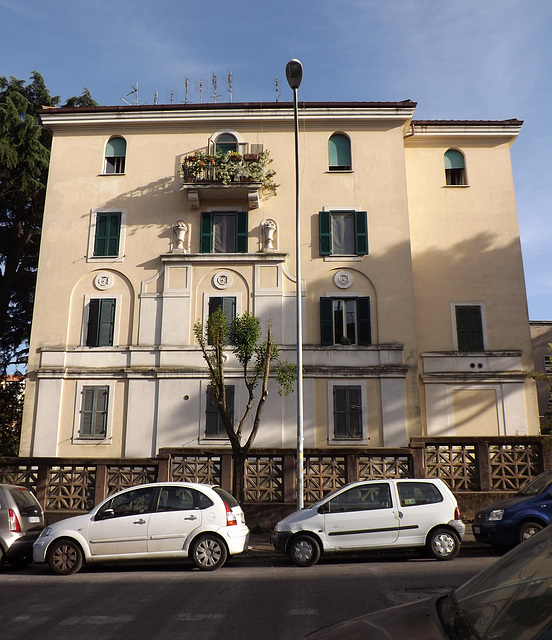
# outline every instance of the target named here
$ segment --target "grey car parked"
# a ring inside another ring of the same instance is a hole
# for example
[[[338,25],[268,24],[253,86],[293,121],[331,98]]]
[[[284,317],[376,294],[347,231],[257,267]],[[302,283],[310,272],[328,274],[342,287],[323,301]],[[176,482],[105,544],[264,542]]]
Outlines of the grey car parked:
[[[44,527],[44,520],[43,511],[37,499],[30,490],[22,486],[6,484],[0,484],[0,565],[6,560],[15,567],[22,567],[31,563],[33,559],[32,548],[35,541]]]

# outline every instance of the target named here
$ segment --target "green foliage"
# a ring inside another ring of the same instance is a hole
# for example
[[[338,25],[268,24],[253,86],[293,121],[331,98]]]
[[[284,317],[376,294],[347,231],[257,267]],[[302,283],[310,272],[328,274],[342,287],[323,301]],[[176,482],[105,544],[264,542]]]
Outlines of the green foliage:
[[[267,328],[266,339],[261,341],[261,327],[259,319],[248,313],[236,316],[229,325],[223,310],[219,308],[212,313],[204,326],[198,320],[194,325],[194,335],[200,347],[209,371],[210,385],[222,420],[232,447],[235,471],[234,476],[234,493],[238,499],[243,499],[244,488],[243,484],[245,457],[253,443],[259,428],[264,405],[268,395],[268,383],[272,370],[278,383],[280,395],[287,395],[293,391],[293,385],[296,379],[296,366],[280,360],[278,346],[274,344],[270,324]],[[232,352],[242,369],[242,379],[247,392],[247,400],[240,418],[234,422],[226,404],[225,379],[226,355],[225,350]]]
[[[23,406],[23,395],[24,385],[23,381],[14,381],[12,382],[5,382],[0,385],[0,456],[18,456],[19,444]]]
[[[51,144],[51,136],[42,126],[36,112],[41,108],[59,105],[60,97],[51,97],[41,75],[34,71],[28,84],[13,77],[7,78],[0,75],[0,375],[5,374],[9,366],[25,364],[31,323],[38,258]],[[70,98],[68,103],[84,105],[93,102],[87,89],[80,98]]]

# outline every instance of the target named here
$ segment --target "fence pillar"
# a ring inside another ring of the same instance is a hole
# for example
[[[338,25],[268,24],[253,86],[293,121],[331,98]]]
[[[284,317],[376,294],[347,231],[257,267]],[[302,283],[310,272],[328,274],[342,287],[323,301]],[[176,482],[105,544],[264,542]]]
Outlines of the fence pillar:
[[[38,464],[37,479],[36,492],[36,496],[43,510],[45,512],[47,507],[48,487],[48,482],[50,463],[47,461],[40,461]]]
[[[233,461],[232,454],[228,453],[222,453],[221,456],[221,484],[222,488],[231,493],[232,492],[233,478]]]
[[[359,478],[358,477],[358,453],[352,454],[346,454],[346,483],[356,482]]]
[[[285,503],[293,503],[297,501],[295,484],[296,478],[296,460],[295,455],[286,453],[283,457],[283,499]]]
[[[425,451],[425,443],[421,442],[411,441],[409,445],[411,452],[412,467],[411,472],[413,478],[426,478]]]
[[[96,474],[94,492],[94,505],[98,504],[107,497],[108,493],[108,468],[106,464],[97,463],[96,468]]]
[[[489,454],[489,442],[477,442],[475,447],[476,453],[476,468],[475,473],[478,484],[475,490],[482,491],[491,491],[491,468]]]
[[[157,475],[157,482],[167,482],[173,479],[170,477],[171,461],[171,455],[164,455],[158,456]]]

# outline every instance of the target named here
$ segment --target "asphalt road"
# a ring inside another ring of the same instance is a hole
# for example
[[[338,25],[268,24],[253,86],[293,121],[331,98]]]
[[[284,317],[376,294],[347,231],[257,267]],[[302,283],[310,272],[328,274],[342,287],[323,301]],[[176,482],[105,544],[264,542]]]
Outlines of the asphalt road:
[[[475,545],[465,545],[458,558],[450,562],[429,561],[413,553],[376,553],[354,556],[329,556],[312,568],[299,568],[290,564],[286,557],[273,555],[267,546],[253,542],[253,549],[243,556],[232,558],[224,568],[214,572],[200,572],[187,563],[175,563],[107,566],[86,568],[76,575],[64,577],[52,575],[46,568],[33,565],[24,570],[16,570],[7,566],[0,570],[0,637],[12,640],[112,640],[196,640],[298,640],[311,631],[344,619],[456,587],[496,560],[499,556],[493,550]]]

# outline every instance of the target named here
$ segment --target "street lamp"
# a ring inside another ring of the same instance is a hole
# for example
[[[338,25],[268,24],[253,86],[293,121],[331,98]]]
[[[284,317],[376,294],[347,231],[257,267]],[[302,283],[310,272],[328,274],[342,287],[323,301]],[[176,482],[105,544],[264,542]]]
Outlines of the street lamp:
[[[299,166],[298,125],[298,112],[297,91],[301,83],[303,71],[301,61],[293,59],[286,64],[286,80],[293,91],[294,103],[295,141],[295,172],[296,194],[296,335],[297,357],[297,508],[302,509],[304,505],[304,464],[303,443],[304,439],[303,430],[303,386],[302,325],[301,264],[300,221],[300,189]]]

